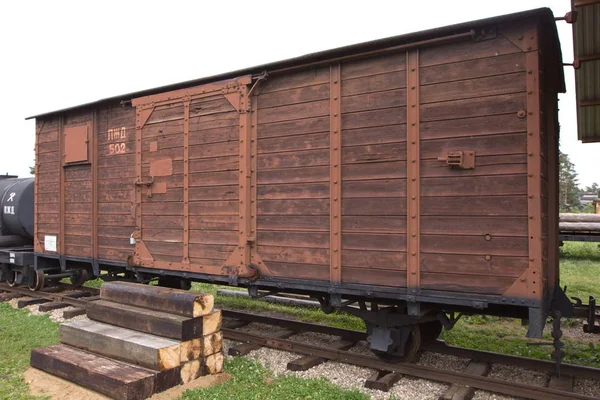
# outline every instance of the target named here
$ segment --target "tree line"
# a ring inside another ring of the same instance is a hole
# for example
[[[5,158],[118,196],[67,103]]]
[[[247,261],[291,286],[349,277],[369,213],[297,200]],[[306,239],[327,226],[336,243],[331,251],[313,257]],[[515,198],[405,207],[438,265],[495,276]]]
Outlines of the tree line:
[[[589,194],[595,194],[597,198],[600,198],[600,186],[595,181],[591,186],[579,187],[578,176],[573,163],[570,160],[567,154],[560,152],[559,155],[559,206],[560,212],[572,212],[595,213],[594,203],[590,203],[583,205],[580,199],[580,194],[584,193]]]

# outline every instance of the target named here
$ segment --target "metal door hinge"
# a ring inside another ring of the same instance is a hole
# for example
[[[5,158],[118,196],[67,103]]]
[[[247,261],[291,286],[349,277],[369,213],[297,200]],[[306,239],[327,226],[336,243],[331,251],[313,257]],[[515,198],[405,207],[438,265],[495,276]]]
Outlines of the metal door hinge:
[[[475,169],[475,151],[454,151],[449,153],[444,157],[438,157],[438,161],[445,162],[448,166],[456,168],[465,169]]]

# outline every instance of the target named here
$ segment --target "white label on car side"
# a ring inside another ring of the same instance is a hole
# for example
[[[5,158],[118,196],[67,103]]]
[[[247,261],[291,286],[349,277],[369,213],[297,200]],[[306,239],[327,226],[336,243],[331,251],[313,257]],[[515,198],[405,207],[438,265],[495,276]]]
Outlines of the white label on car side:
[[[45,235],[44,242],[44,247],[46,251],[51,251],[56,252],[57,250],[57,236],[55,235]]]

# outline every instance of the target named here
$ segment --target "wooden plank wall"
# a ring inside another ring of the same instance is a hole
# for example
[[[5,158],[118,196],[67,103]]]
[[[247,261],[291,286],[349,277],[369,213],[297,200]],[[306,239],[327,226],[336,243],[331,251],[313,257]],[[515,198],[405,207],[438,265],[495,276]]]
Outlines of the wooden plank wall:
[[[142,186],[142,222],[144,243],[155,259],[173,262],[181,262],[183,251],[183,159],[184,152],[183,145],[184,129],[183,131],[184,106],[181,102],[156,107],[142,129],[142,181],[148,181],[150,177],[150,164],[158,160],[165,159],[173,159],[173,175],[167,176],[155,177],[156,182],[166,182],[167,192],[163,194],[153,193],[151,198],[146,195],[146,187]],[[152,141],[157,142],[156,151],[150,151],[150,145]]]
[[[36,252],[44,252],[44,235],[56,235],[58,239],[60,229],[59,216],[59,201],[60,197],[59,188],[60,175],[59,148],[59,117],[51,118],[47,117],[36,120],[36,148],[35,189],[35,214],[34,218],[35,228],[35,237],[34,244]]]
[[[272,77],[263,84],[258,97],[257,164],[257,244],[257,252],[275,277],[292,277],[300,279],[329,280],[329,172],[329,111],[330,107],[329,96],[330,66],[325,66]]]
[[[92,200],[91,163],[87,163],[62,165],[64,179],[63,190],[64,195],[63,200],[64,205],[63,228],[64,247],[60,247],[65,255],[86,258],[92,256],[92,234],[91,230]],[[67,114],[63,118],[63,130],[69,126],[88,125],[88,141],[94,133],[93,118],[91,111],[85,110]],[[88,160],[91,160],[91,155],[88,150]],[[61,145],[64,146],[64,139]]]
[[[526,109],[525,54],[502,34],[493,39],[476,42],[463,42],[420,50],[421,202],[421,289],[427,289],[494,294],[502,294],[528,266],[527,183],[527,119],[517,117],[517,111]],[[476,152],[476,168],[471,170],[450,168],[436,159],[449,151],[472,150]]]
[[[332,138],[331,124],[336,92],[341,96],[341,282],[405,288],[407,281],[407,53],[396,53],[341,63],[339,74],[327,65],[272,75],[259,85],[252,99],[256,122],[256,190],[257,246],[253,249],[274,276],[330,281],[331,245],[330,230],[331,204]],[[527,110],[527,85],[524,52],[515,42],[524,28],[515,25],[481,41],[462,41],[418,50],[420,165],[420,289],[502,295],[528,267],[527,119],[517,113]],[[220,94],[191,101],[187,99],[156,107],[142,129],[142,177],[149,177],[152,161],[172,158],[172,173],[155,179],[166,184],[166,192],[142,196],[142,240],[156,260],[181,263],[185,242],[189,236],[189,261],[194,265],[221,266],[238,246],[240,219],[240,116],[226,98]],[[97,258],[124,263],[134,250],[128,239],[134,231],[136,115],[133,107],[110,106],[97,110]],[[59,119],[37,121],[36,239],[43,244],[43,234],[59,234]],[[93,253],[89,227],[92,218],[91,171],[89,164],[65,167],[65,254],[90,257]],[[476,152],[476,169],[467,170],[451,168],[437,159],[457,150]],[[550,168],[548,164],[549,139],[542,135],[542,213],[546,215],[553,210],[548,198]],[[184,145],[189,144],[188,197],[184,195]],[[91,112],[67,116],[64,125],[91,121]],[[184,199],[189,200],[188,233],[185,229]],[[189,135],[184,121],[189,109]],[[549,232],[547,217],[541,232]]]
[[[405,53],[342,63],[341,71],[342,117],[342,282],[402,287],[406,285],[406,88]]]
[[[189,211],[189,260],[192,264],[216,266],[221,266],[234,250],[238,240],[238,202],[239,196],[238,179],[239,159],[238,129],[239,114],[222,94],[191,101],[189,107],[189,185],[188,193]],[[183,101],[155,108],[142,130],[143,139],[142,176],[146,180],[150,175],[150,166],[152,162],[163,159],[172,159],[173,175],[155,178],[157,182],[166,182],[167,193],[153,193],[151,198],[143,195],[142,216],[143,241],[156,261],[182,262],[184,250],[184,106]],[[150,142],[156,142],[156,151],[150,151]]]
[[[238,243],[239,211],[238,201],[240,188],[238,180],[240,166],[239,153],[240,118],[237,111],[222,94],[216,96],[194,100],[190,102],[189,135],[189,257],[192,264],[216,266],[220,267],[233,252]]]
[[[135,222],[132,213],[132,207],[134,202],[135,160],[135,109],[128,106],[113,105],[101,108],[97,113],[97,135],[98,155],[97,166],[98,172],[96,185],[97,189],[97,259],[104,260],[126,262],[134,247],[129,244],[129,239],[135,228]]]

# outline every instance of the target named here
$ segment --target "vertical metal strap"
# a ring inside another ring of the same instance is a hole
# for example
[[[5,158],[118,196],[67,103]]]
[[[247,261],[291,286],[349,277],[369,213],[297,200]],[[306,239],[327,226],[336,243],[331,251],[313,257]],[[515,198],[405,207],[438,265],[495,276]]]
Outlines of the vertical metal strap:
[[[58,121],[59,127],[59,167],[59,207],[60,214],[59,217],[59,248],[58,248],[60,256],[63,257],[65,253],[64,233],[65,227],[65,177],[64,170],[65,154],[64,121],[64,117],[60,116]]]
[[[97,221],[98,211],[98,195],[97,191],[98,179],[97,181],[98,173],[98,141],[97,137],[98,131],[98,120],[97,111],[95,108],[92,112],[92,126],[90,134],[91,135],[90,142],[92,147],[91,156],[91,206],[92,210],[91,233],[92,257],[94,261],[98,259],[98,225]]]
[[[342,196],[341,149],[341,67],[339,63],[330,64],[330,280],[333,285],[339,285],[341,281],[341,270],[342,234],[341,229],[342,225],[341,206]]]
[[[184,122],[183,127],[184,131],[184,135],[183,176],[183,186],[184,190],[183,195],[183,226],[184,230],[183,235],[183,253],[182,268],[188,271],[190,270],[189,249],[189,175],[189,139],[190,131],[189,133],[190,102],[189,98],[183,98],[184,112]]]
[[[414,294],[419,292],[420,286],[420,168],[419,109],[420,105],[419,94],[419,51],[417,49],[406,52],[407,62],[407,181],[407,285],[408,292]]]
[[[240,254],[239,260],[240,266],[246,266],[250,264],[250,244],[254,242],[254,232],[252,228],[251,218],[252,210],[252,192],[251,183],[253,171],[251,163],[251,144],[250,131],[251,119],[250,114],[247,110],[248,105],[247,92],[247,88],[244,84],[237,88],[240,97],[239,118],[240,145],[239,148],[239,215],[240,221],[238,250]]]
[[[250,121],[251,125],[250,134],[250,166],[251,170],[250,189],[251,208],[250,225],[251,233],[254,239],[254,241],[250,243],[251,263],[255,265],[262,262],[254,258],[258,258],[256,250],[257,242],[257,161],[257,131],[258,127],[257,116],[257,96],[247,98],[247,109],[250,109]]]
[[[527,146],[528,160],[527,164],[528,184],[528,221],[529,243],[529,264],[527,282],[527,298],[540,299],[542,284],[541,267],[543,263],[542,256],[542,210],[541,187],[541,143],[540,82],[539,54],[536,50],[527,52],[525,57],[527,89]]]
[[[142,106],[137,106],[136,111],[136,182],[142,182],[142,130],[146,120],[142,114]],[[136,238],[135,251],[135,259],[140,260],[140,253],[142,234],[142,206],[141,202],[142,196],[142,186],[138,185],[135,185],[135,222],[136,230],[134,234]]]
[[[39,179],[34,179],[34,252],[40,251],[42,250],[39,244],[38,230],[39,218],[38,202],[39,194]],[[45,120],[40,124],[40,121],[36,119],[36,127],[35,151],[34,175],[39,177],[39,138],[43,127],[45,123]],[[37,125],[42,125],[38,127]]]

